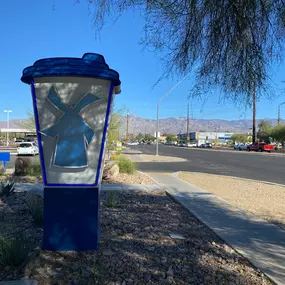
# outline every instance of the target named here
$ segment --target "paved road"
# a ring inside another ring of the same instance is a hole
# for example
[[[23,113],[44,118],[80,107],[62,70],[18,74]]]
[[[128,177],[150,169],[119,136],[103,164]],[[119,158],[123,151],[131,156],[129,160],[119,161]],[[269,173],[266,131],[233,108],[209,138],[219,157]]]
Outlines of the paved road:
[[[165,172],[188,171],[206,173],[240,177],[283,184],[285,185],[285,156],[266,153],[259,154],[235,151],[231,151],[191,149],[169,146],[159,145],[159,151],[160,155],[186,158],[187,162],[162,162],[164,163],[154,162],[149,163],[142,162],[138,163],[138,169],[145,172]],[[131,148],[141,151],[146,154],[155,154],[155,145],[140,145]]]

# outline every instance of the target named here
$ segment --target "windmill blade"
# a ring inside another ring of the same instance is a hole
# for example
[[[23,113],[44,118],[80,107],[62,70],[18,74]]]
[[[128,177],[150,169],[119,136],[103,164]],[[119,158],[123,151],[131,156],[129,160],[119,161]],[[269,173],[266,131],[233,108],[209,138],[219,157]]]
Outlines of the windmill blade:
[[[69,109],[69,107],[64,104],[61,99],[58,95],[54,87],[52,87],[49,92],[49,93],[47,97],[48,101],[55,107],[61,111],[65,113],[67,113]]]
[[[74,108],[74,110],[78,113],[80,112],[86,107],[90,104],[98,100],[100,100],[100,98],[93,94],[89,93],[87,93],[76,105]]]

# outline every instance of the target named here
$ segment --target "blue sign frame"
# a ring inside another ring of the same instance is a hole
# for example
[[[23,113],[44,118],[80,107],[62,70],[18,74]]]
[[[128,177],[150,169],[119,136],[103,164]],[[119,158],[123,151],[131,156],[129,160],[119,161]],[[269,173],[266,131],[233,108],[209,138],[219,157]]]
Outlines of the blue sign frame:
[[[40,159],[42,167],[42,171],[43,181],[45,186],[56,186],[54,187],[63,186],[67,186],[71,187],[78,186],[98,186],[100,177],[101,170],[104,151],[104,148],[106,140],[106,136],[109,123],[109,119],[111,110],[113,94],[113,90],[114,86],[111,82],[109,93],[105,121],[102,140],[101,145],[98,164],[97,170],[95,178],[95,183],[93,184],[57,184],[49,183],[47,182],[45,164],[43,151],[42,144],[40,129],[39,118],[36,100],[36,95],[34,81],[32,81],[31,86],[32,99],[35,117],[36,128],[38,140],[39,148]]]

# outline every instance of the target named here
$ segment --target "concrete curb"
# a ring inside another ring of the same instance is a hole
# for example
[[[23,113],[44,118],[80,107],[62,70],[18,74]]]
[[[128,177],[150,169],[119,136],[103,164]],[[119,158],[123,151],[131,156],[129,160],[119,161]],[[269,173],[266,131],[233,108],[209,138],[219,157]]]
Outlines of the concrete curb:
[[[153,191],[162,190],[161,186],[157,184],[153,185],[130,184],[129,184],[102,184],[101,186],[101,190],[104,191],[130,191],[128,190],[135,191],[146,191],[144,190]],[[33,192],[37,194],[42,196],[43,191],[44,187],[43,184],[23,183],[16,183],[15,187],[15,191],[20,191]]]

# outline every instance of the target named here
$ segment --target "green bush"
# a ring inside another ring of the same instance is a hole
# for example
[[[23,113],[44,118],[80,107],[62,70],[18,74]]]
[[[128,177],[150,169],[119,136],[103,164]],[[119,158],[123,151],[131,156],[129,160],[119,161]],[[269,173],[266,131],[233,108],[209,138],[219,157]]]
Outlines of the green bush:
[[[4,170],[4,166],[2,165],[0,165],[0,176],[3,176],[5,174]]]
[[[34,164],[30,164],[28,167],[27,175],[28,173],[28,175],[37,177],[41,176],[42,172],[41,171],[41,165],[39,160],[36,160]]]
[[[107,191],[106,194],[106,207],[110,208],[114,208],[116,206],[117,202],[117,196],[115,191]]]
[[[9,180],[7,181],[1,181],[0,184],[0,197],[4,197],[5,196],[7,197],[11,195],[14,191],[15,186],[15,182],[10,182]]]
[[[11,266],[15,267],[20,266],[28,259],[29,251],[30,251],[28,245],[27,247],[27,242],[26,238],[22,235],[20,235],[12,239],[12,238],[7,237],[0,237],[0,263],[6,266]]]
[[[36,225],[40,227],[41,225],[42,227],[43,219],[43,201],[41,197],[32,196],[30,195],[25,201],[26,204],[30,213],[32,216]]]
[[[117,158],[117,161],[119,168],[120,173],[124,173],[131,174],[135,173],[136,169],[136,166],[134,162],[127,158],[122,156],[121,156]]]

